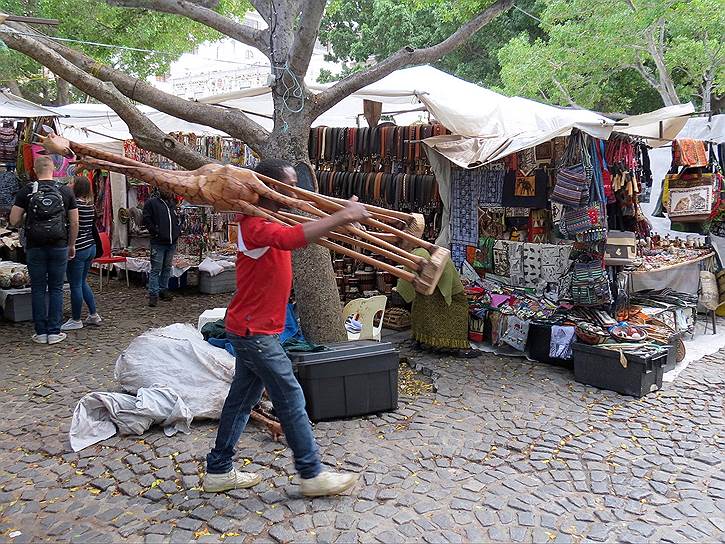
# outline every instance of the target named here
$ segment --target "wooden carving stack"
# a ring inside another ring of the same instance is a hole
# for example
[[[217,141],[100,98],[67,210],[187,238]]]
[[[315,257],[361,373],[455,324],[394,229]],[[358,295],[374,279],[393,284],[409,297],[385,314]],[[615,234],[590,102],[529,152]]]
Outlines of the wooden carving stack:
[[[128,175],[147,182],[167,192],[181,196],[190,203],[212,205],[218,212],[235,212],[262,217],[281,224],[294,225],[326,216],[343,208],[345,201],[297,188],[249,170],[227,165],[209,164],[192,171],[173,171],[157,168],[117,155],[100,151],[52,134],[42,140],[47,153],[68,155],[70,149],[78,158],[78,162],[90,168],[100,168]],[[433,294],[449,256],[448,250],[418,238],[411,233],[421,232],[422,216],[404,213],[366,205],[371,217],[363,222],[363,226],[342,227],[317,243],[337,253],[348,256],[410,282],[420,294]],[[263,208],[264,199],[308,215],[300,215],[286,211],[275,211]],[[432,255],[429,260],[415,255],[401,248],[400,244],[414,248],[422,247]],[[379,261],[352,248],[362,249],[404,266],[407,270]]]

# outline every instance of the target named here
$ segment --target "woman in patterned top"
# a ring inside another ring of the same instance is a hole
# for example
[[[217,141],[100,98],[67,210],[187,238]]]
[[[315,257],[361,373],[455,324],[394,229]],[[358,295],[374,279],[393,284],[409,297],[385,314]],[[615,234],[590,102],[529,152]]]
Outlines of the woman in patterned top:
[[[70,284],[71,296],[72,317],[61,327],[61,331],[67,331],[81,329],[85,325],[100,326],[102,319],[96,310],[95,298],[91,289],[87,282],[87,278],[92,261],[96,255],[96,247],[92,229],[95,219],[95,214],[92,202],[91,187],[89,180],[82,176],[74,176],[72,187],[77,201],[79,216],[79,231],[75,246],[76,250],[75,258],[68,262],[67,275]],[[82,306],[84,301],[88,307],[89,315],[85,321],[81,321]]]

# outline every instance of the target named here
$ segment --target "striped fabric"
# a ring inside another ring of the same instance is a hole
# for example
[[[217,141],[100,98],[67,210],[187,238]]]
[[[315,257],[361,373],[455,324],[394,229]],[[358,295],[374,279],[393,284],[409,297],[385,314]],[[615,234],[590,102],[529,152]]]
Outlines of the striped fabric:
[[[77,251],[87,249],[95,244],[92,231],[92,227],[94,222],[94,210],[93,206],[79,202],[78,201],[79,223],[79,231],[75,246]]]

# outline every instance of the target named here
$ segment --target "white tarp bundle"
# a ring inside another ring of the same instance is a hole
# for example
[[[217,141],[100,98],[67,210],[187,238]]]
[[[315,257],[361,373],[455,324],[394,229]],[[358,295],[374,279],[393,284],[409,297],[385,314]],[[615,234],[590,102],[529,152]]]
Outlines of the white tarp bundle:
[[[163,328],[149,330],[132,341],[128,347],[117,359],[114,376],[123,389],[133,394],[139,389],[157,384],[170,389],[177,393],[188,407],[193,417],[218,419],[235,372],[235,358],[224,350],[213,346],[204,340],[203,336],[190,324],[174,324]]]
[[[69,433],[70,445],[74,451],[79,451],[91,445],[114,436],[117,432],[123,435],[141,435],[154,424],[161,424],[167,436],[172,436],[178,432],[189,433],[193,417],[190,410],[176,392],[166,387],[140,388],[135,396],[122,393],[104,392],[95,392],[85,395],[79,402],[74,411]]]
[[[39,105],[12,94],[9,91],[0,89],[0,118],[22,118],[43,117],[56,116],[60,115],[55,108],[51,108]]]

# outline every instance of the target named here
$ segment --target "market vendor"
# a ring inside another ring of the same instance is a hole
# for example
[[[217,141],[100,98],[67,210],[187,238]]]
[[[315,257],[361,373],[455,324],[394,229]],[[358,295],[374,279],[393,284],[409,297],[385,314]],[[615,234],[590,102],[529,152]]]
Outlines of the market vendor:
[[[367,209],[353,199],[346,207],[329,216],[294,227],[283,226],[259,217],[244,215],[239,218],[237,269],[237,291],[227,310],[225,320],[226,332],[236,354],[235,375],[222,411],[214,447],[206,457],[207,473],[202,484],[205,492],[216,492],[252,487],[262,480],[258,475],[234,469],[232,461],[235,446],[264,390],[268,393],[283,428],[286,440],[294,455],[295,467],[301,478],[301,493],[306,496],[337,495],[353,486],[358,475],[323,470],[311,425],[306,411],[303,392],[293,373],[292,365],[277,337],[284,329],[287,305],[292,284],[291,250],[301,248],[328,235],[333,229],[358,222],[368,217]],[[297,177],[293,165],[281,160],[262,160],[255,170],[259,173],[291,185],[296,185]],[[278,209],[276,203],[264,200],[261,206],[274,210]]]
[[[476,350],[471,350],[468,338],[468,319],[469,311],[468,302],[463,285],[453,263],[449,258],[435,291],[430,295],[423,295],[416,292],[412,284],[404,280],[398,280],[397,290],[406,302],[412,303],[411,316],[413,337],[421,349],[450,353],[462,357],[472,358],[481,354]],[[403,248],[426,259],[431,259],[429,252],[421,248],[415,249],[404,243]],[[422,231],[411,233],[418,238],[423,235]]]

